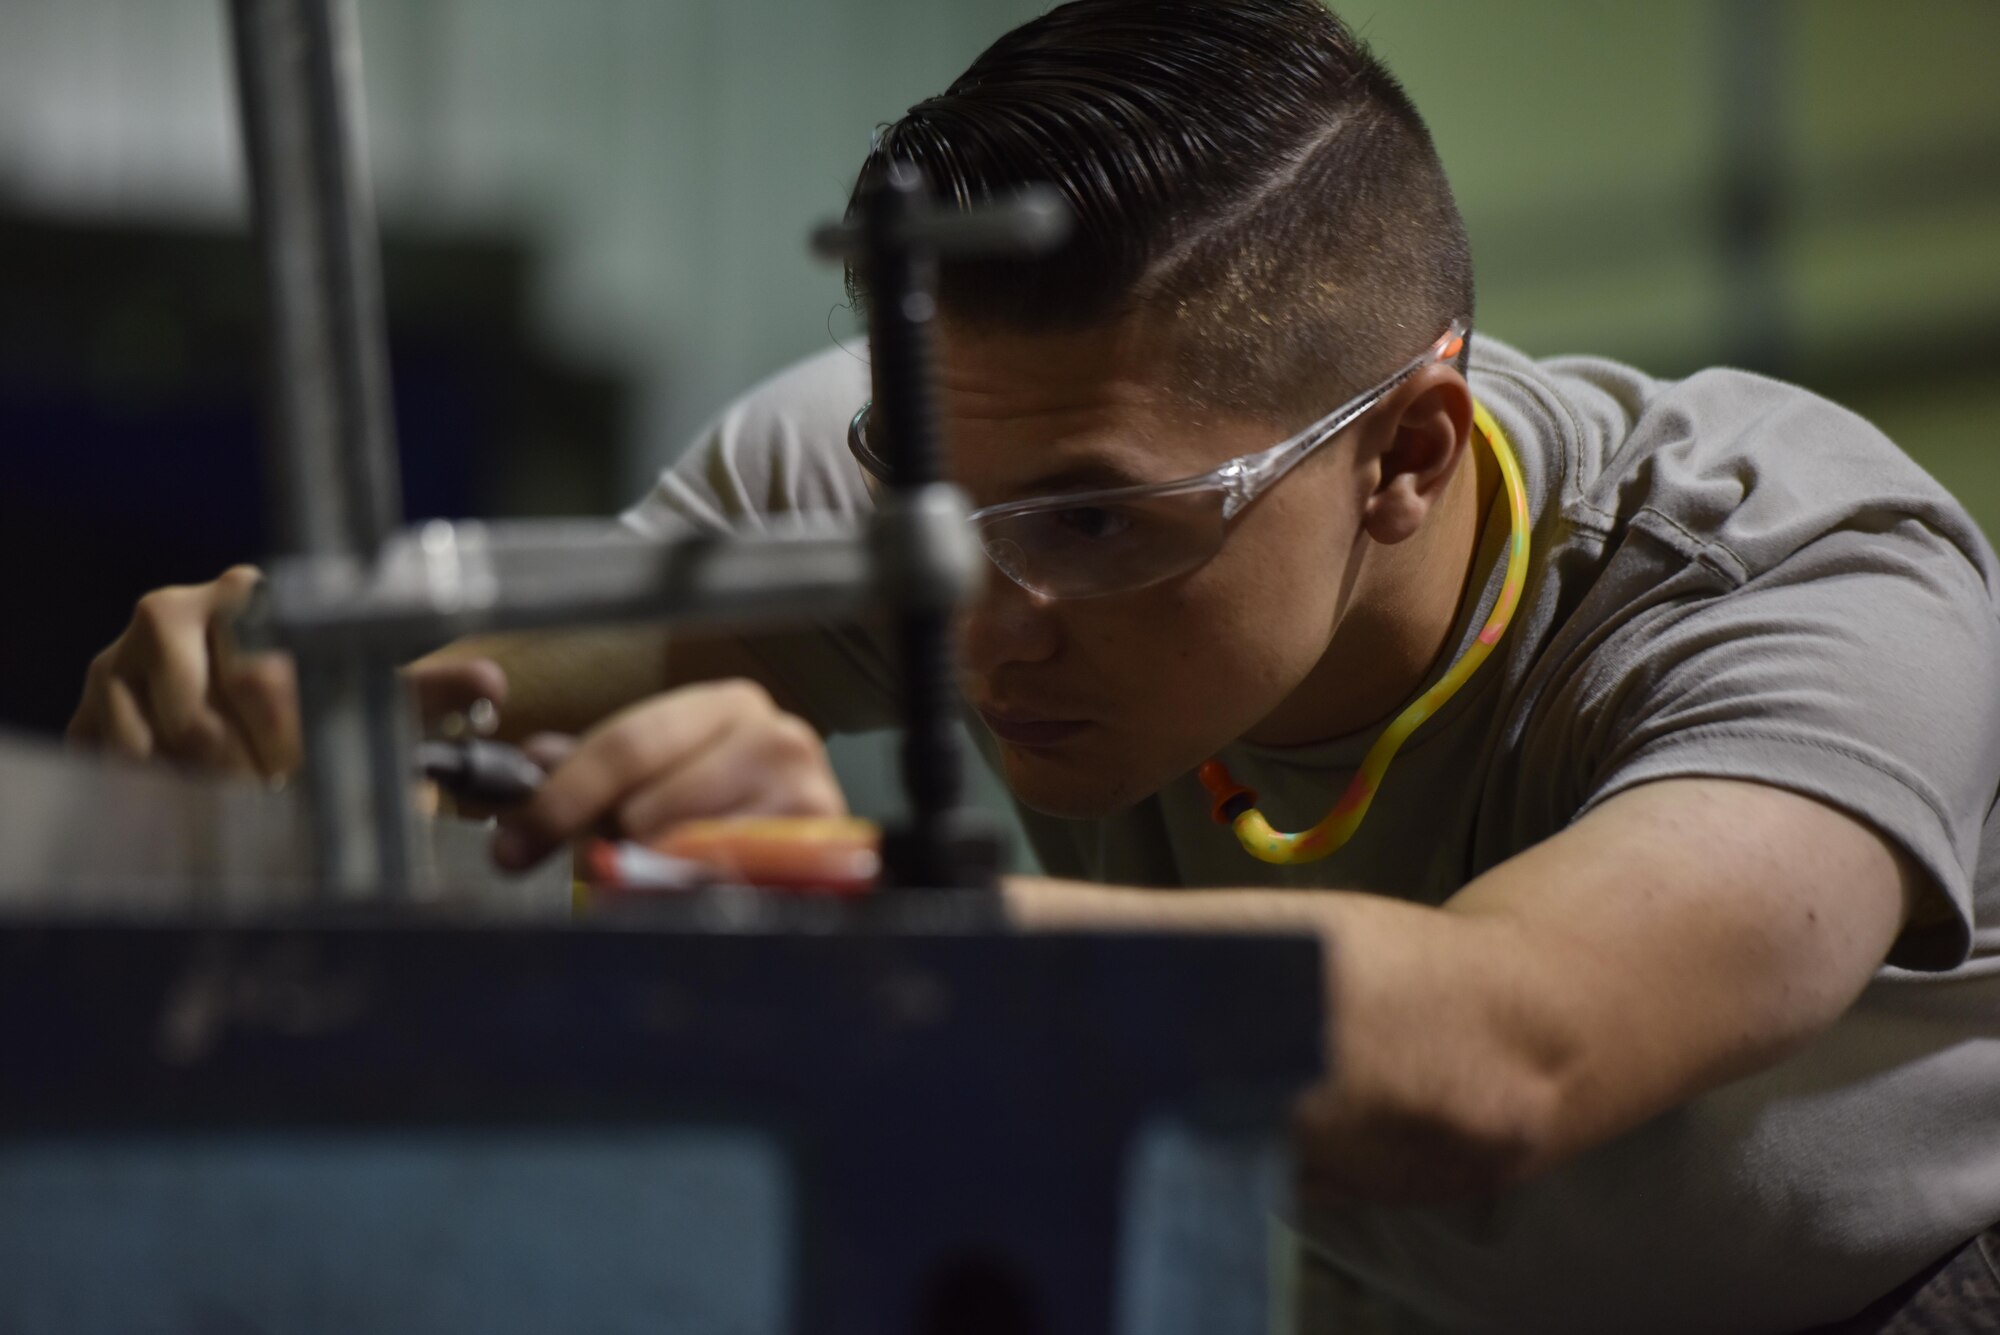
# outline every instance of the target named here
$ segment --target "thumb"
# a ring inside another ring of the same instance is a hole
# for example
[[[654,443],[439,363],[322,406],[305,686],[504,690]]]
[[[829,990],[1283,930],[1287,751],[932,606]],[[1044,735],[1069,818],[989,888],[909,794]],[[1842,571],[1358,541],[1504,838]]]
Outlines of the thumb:
[[[508,685],[505,673],[495,661],[485,658],[469,658],[423,660],[405,667],[403,675],[417,701],[421,716],[427,725],[454,712],[463,712],[479,699],[488,699],[498,706],[504,704]]]
[[[522,750],[527,756],[546,771],[553,771],[568,759],[578,748],[581,739],[571,735],[551,732],[541,732],[528,737],[522,744]]]

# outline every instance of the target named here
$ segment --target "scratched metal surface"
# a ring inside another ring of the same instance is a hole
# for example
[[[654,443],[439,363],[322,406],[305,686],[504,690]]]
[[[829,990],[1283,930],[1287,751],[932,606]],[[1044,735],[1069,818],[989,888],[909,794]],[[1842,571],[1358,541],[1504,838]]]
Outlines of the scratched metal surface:
[[[273,792],[253,781],[215,779],[160,765],[143,765],[77,752],[44,741],[0,734],[0,914],[141,917],[219,916],[233,919],[300,908],[310,901],[310,863],[297,796]],[[559,919],[568,915],[570,900],[569,869],[561,858],[523,876],[502,875],[489,861],[486,830],[467,821],[426,821],[420,857],[427,860],[433,885],[432,907],[479,917]]]

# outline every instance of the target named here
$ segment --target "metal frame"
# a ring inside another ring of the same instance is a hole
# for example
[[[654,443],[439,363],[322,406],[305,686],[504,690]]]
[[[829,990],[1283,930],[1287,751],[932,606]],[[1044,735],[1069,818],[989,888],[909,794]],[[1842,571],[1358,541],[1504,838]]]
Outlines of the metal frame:
[[[269,310],[271,428],[265,460],[279,555],[241,633],[246,645],[289,648],[298,658],[310,838],[323,896],[333,902],[423,898],[430,890],[414,857],[410,774],[416,733],[394,671],[408,657],[465,633],[630,619],[762,622],[817,618],[876,604],[899,613],[905,650],[907,830],[891,833],[888,863],[902,886],[992,885],[992,840],[954,834],[960,788],[951,732],[950,616],[985,571],[958,492],[937,482],[925,345],[930,257],[941,250],[1044,247],[1062,234],[1062,204],[1046,196],[958,216],[923,209],[915,172],[897,167],[858,225],[822,228],[815,241],[824,254],[864,251],[875,274],[900,295],[875,321],[884,403],[898,447],[912,452],[911,486],[889,496],[864,530],[807,529],[752,538],[694,534],[647,542],[609,524],[434,524],[399,533],[401,500],[390,409],[382,298],[360,120],[359,43],[352,0],[229,0],[246,152]]]
[[[390,408],[380,280],[359,114],[359,41],[352,0],[229,0],[248,175],[266,292],[270,428],[264,453],[268,503],[278,552],[299,557],[366,562],[401,519],[401,501]],[[298,673],[310,838],[323,895],[335,902],[407,894],[414,888],[414,818],[407,767],[416,734],[391,663],[331,650],[301,659]]]

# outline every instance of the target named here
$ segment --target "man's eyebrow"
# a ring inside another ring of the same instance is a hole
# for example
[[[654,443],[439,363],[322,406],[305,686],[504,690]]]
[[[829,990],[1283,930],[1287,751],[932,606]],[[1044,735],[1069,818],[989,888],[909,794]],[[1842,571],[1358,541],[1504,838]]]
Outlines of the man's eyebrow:
[[[1024,497],[1152,484],[1160,479],[1142,475],[1124,465],[1103,459],[1078,462],[1031,478],[1012,488],[1014,494]]]

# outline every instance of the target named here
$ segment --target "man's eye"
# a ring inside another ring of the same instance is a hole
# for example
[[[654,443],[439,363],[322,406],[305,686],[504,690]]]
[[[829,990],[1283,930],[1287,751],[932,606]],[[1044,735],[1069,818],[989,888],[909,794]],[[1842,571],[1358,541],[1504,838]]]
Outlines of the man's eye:
[[[1054,512],[1051,517],[1054,523],[1075,536],[1092,540],[1103,540],[1118,536],[1131,527],[1131,517],[1119,511],[1104,507],[1078,507]]]

